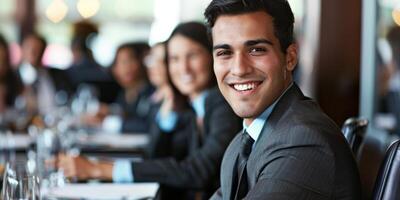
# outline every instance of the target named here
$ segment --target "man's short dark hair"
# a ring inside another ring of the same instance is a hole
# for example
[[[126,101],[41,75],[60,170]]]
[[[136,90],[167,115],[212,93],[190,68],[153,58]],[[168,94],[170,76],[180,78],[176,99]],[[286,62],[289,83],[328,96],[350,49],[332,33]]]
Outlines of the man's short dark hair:
[[[264,11],[268,14],[273,17],[273,23],[275,31],[275,35],[278,39],[280,43],[282,52],[286,54],[286,50],[293,42],[293,32],[294,16],[289,4],[286,0],[213,0],[206,9],[204,14],[206,19],[209,30],[211,30],[215,23],[218,17],[222,15],[234,15],[247,13],[260,11]]]

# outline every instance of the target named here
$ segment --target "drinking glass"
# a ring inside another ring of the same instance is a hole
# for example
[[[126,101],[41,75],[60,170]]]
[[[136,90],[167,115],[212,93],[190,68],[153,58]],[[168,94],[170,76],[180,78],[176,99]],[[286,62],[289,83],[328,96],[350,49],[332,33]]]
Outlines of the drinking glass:
[[[40,200],[41,196],[40,195],[40,189],[39,178],[35,175],[35,170],[29,167],[26,162],[19,161],[13,163],[9,161],[6,165],[5,171],[3,177],[2,200]]]

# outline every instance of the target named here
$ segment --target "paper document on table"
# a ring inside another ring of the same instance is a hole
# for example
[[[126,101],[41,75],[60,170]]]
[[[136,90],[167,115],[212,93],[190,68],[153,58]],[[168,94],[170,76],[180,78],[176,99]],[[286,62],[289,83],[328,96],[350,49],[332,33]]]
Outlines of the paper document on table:
[[[116,184],[108,183],[106,184],[68,184],[62,187],[58,188],[54,188],[48,192],[45,196],[51,198],[83,199],[109,200],[132,199],[136,199],[151,198],[155,196],[159,187],[159,183],[144,183],[122,184]]]
[[[138,147],[147,145],[149,141],[148,135],[146,134],[131,134],[133,135],[125,134],[93,134],[95,135],[90,135],[86,138],[80,140],[79,142],[81,145],[102,146],[126,148]]]
[[[29,147],[29,146],[33,141],[32,137],[30,135],[26,134],[12,134],[8,135],[2,135],[0,136],[0,140],[4,140],[6,143],[4,147],[2,148],[11,149],[25,149]]]

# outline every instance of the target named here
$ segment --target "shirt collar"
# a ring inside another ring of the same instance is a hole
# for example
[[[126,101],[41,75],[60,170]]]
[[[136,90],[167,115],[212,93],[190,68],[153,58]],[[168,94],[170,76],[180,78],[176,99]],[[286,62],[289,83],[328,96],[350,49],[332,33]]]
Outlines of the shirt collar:
[[[289,86],[274,103],[270,106],[260,115],[248,126],[246,125],[244,119],[243,122],[243,128],[251,137],[256,142],[260,135],[264,125],[265,125],[265,123],[269,117],[277,103],[286,92],[293,86],[293,81]]]
[[[196,113],[197,117],[203,118],[205,114],[205,102],[206,98],[208,95],[208,90],[204,90],[206,91],[201,92],[199,96],[194,99],[191,103],[192,106]]]

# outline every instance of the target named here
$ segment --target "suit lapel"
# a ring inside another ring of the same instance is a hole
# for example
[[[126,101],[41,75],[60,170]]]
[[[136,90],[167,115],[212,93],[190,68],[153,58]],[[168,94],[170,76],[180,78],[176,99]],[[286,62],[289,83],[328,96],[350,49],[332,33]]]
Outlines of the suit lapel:
[[[237,163],[237,159],[239,151],[238,146],[241,139],[241,135],[237,135],[229,146],[225,153],[221,167],[221,180],[222,180],[221,184],[221,188],[223,193],[224,199],[228,200],[233,198],[235,194],[236,191],[232,188],[233,184],[232,180],[233,181],[235,177],[231,176],[233,175],[233,170],[235,170],[235,164]]]
[[[274,137],[273,133],[277,127],[280,121],[293,103],[302,99],[305,98],[298,86],[294,83],[292,87],[284,94],[276,105],[274,109],[264,125],[255,147],[249,157],[248,162],[247,172],[249,183],[248,183],[250,188],[254,186],[256,181],[257,181],[258,175],[254,168],[260,157],[262,157],[263,151],[265,148],[264,144],[268,143]]]

